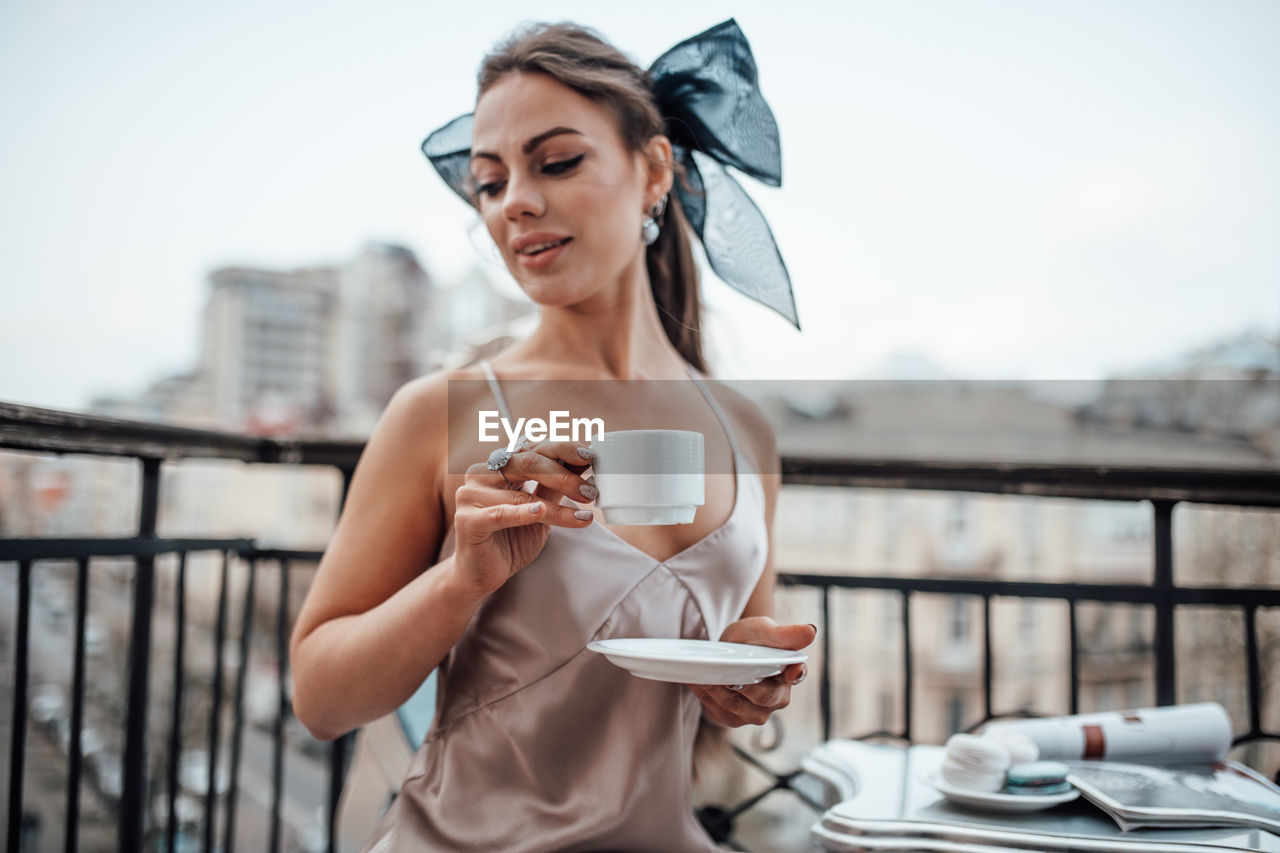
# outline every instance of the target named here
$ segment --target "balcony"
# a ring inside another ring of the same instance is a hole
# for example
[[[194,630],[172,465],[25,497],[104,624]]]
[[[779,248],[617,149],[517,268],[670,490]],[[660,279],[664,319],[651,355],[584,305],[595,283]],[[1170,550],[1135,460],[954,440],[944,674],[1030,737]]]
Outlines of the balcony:
[[[252,470],[328,472],[335,511],[360,453],[359,443],[269,439],[128,422],[0,404],[0,449],[27,459],[87,457],[130,467],[131,489],[101,494],[98,509],[126,519],[132,535],[77,539],[58,531],[35,538],[0,538],[0,587],[8,600],[0,652],[8,672],[6,760],[6,850],[16,853],[33,829],[30,804],[54,790],[64,822],[39,829],[63,834],[65,849],[338,850],[335,813],[349,764],[353,735],[321,746],[300,731],[288,708],[288,637],[293,611],[318,552],[234,536],[161,536],[171,472],[216,461],[242,463]],[[1280,502],[1280,472],[1251,470],[858,460],[790,455],[784,458],[784,492],[880,494],[882,490],[1147,505],[1152,535],[1143,578],[1118,573],[1103,583],[1011,578],[985,553],[928,575],[805,570],[788,562],[783,542],[780,603],[784,618],[818,622],[819,642],[810,651],[814,677],[775,726],[736,733],[727,781],[699,813],[712,834],[740,849],[805,849],[804,829],[818,806],[800,783],[796,756],[831,736],[922,741],[1008,715],[1030,715],[1212,698],[1186,695],[1197,661],[1180,659],[1178,650],[1209,637],[1179,637],[1179,625],[1221,624],[1211,637],[1237,656],[1232,668],[1216,670],[1244,758],[1272,776],[1280,765],[1280,724],[1274,717],[1274,636],[1280,596],[1272,569],[1260,570],[1265,583],[1194,585],[1175,583],[1175,508],[1186,505],[1257,508],[1273,519]],[[125,670],[112,682],[110,619],[118,619]],[[859,692],[872,665],[887,671],[877,687]],[[60,674],[69,685],[64,695],[39,683]],[[35,489],[39,495],[57,491],[57,482]],[[1046,645],[1021,641],[1046,636],[1056,639]]]

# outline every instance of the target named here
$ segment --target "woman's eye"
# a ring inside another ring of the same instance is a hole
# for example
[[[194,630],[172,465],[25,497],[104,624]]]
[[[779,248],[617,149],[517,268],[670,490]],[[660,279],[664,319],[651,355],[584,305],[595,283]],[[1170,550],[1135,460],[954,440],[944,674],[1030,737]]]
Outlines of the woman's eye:
[[[485,184],[479,185],[476,190],[477,194],[482,196],[491,197],[495,195],[500,191],[503,182],[491,182]]]
[[[585,155],[581,154],[577,156],[569,159],[546,164],[543,168],[544,173],[551,174],[561,174],[566,172],[577,166],[583,159]]]

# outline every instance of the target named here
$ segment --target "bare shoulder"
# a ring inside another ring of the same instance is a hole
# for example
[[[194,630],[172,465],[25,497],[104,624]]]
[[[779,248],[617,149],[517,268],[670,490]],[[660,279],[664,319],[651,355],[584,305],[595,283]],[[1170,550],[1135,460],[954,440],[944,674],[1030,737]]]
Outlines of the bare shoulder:
[[[451,413],[480,395],[483,382],[480,372],[463,369],[438,372],[422,376],[405,384],[395,393],[385,409],[379,424],[379,430],[385,425],[392,430],[408,429],[420,435],[422,430],[434,430],[447,428]]]
[[[779,470],[776,436],[774,428],[764,411],[751,399],[722,382],[712,381],[707,383],[731,422],[743,452],[748,455],[757,471],[766,474],[776,474]]]
[[[387,404],[370,438],[364,455],[385,461],[406,474],[412,472],[419,481],[425,478],[438,482],[445,468],[449,452],[448,440],[452,414],[466,410],[473,402],[468,398],[480,392],[472,387],[477,383],[466,381],[479,378],[479,371],[454,370],[436,372],[412,380],[401,387]]]

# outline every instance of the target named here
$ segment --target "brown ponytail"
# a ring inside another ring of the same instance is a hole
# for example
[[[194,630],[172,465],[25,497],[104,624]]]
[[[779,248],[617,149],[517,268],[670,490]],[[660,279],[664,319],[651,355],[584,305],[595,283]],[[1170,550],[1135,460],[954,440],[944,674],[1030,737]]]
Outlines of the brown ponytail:
[[[650,138],[664,133],[664,123],[641,69],[594,31],[570,23],[534,24],[515,33],[483,59],[478,77],[479,96],[507,73],[543,73],[609,109],[616,118],[623,141],[630,151],[643,152]],[[658,239],[646,251],[646,265],[657,310],[668,339],[686,361],[700,371],[706,371],[701,342],[698,273],[691,245],[691,229],[674,193],[669,198]],[[684,178],[677,168],[676,181]]]

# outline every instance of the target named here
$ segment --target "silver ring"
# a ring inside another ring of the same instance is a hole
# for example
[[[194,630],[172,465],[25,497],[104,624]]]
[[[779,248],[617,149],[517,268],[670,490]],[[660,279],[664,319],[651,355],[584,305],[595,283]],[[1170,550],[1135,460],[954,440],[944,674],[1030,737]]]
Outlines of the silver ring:
[[[516,453],[505,448],[497,448],[489,456],[486,462],[486,467],[492,471],[497,471],[508,484],[512,484],[502,470],[511,460]]]

